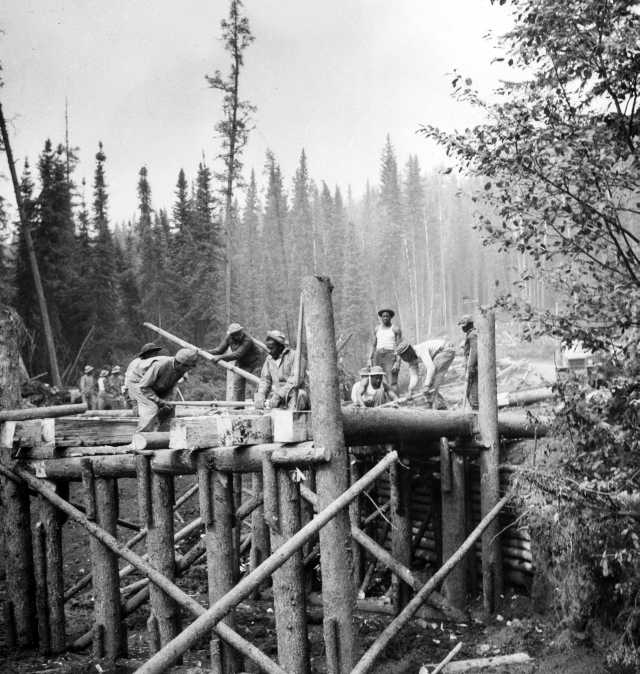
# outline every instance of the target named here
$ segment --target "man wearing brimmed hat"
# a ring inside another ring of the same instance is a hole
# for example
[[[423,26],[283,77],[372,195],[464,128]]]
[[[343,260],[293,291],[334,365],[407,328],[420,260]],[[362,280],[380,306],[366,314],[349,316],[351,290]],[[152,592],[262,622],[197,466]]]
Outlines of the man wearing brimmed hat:
[[[157,360],[167,360],[171,357],[163,356],[159,356],[159,352],[164,348],[157,346],[153,343],[146,343],[134,360],[132,360],[127,368],[124,379],[123,389],[123,393],[126,403],[133,408],[134,416],[137,416],[137,405],[131,397],[129,393],[129,387],[131,383],[138,384],[143,376],[151,365]]]
[[[100,410],[112,409],[112,404],[114,399],[107,389],[108,378],[110,373],[108,369],[103,369],[100,373],[98,380],[97,409]]]
[[[79,388],[82,398],[82,402],[86,405],[88,410],[96,410],[97,383],[93,375],[93,368],[90,364],[84,367],[84,373],[81,378],[79,384]]]
[[[410,374],[410,382],[406,398],[411,399],[419,381],[419,367],[420,361],[424,364],[426,371],[424,382],[424,386],[426,390],[427,408],[442,409],[447,409],[447,405],[439,390],[444,380],[445,375],[455,357],[455,344],[441,339],[432,339],[413,346],[408,342],[404,341],[398,346],[395,352],[401,359],[409,364]]]
[[[355,406],[362,407],[377,407],[388,402],[398,400],[398,397],[391,387],[385,380],[386,375],[382,367],[378,366],[374,366],[369,370],[361,370],[360,373],[362,379],[354,385],[352,392],[352,396]]]
[[[397,390],[398,373],[400,369],[400,360],[394,353],[396,348],[402,341],[402,330],[391,322],[396,313],[391,309],[386,308],[378,311],[381,322],[374,330],[373,348],[370,357],[369,364],[371,368],[374,365],[382,367],[385,373],[387,382],[396,392]]]
[[[129,389],[129,394],[138,404],[139,416],[138,431],[146,432],[168,430],[170,420],[174,415],[175,407],[166,402],[172,395],[175,387],[188,371],[196,367],[197,361],[197,354],[192,350],[184,347],[176,353],[175,357],[155,360],[148,369],[138,384],[130,382]]]
[[[124,409],[124,398],[123,394],[124,380],[124,375],[120,366],[116,365],[112,367],[111,372],[107,380],[107,392],[113,397],[112,406],[113,409]]]
[[[467,314],[462,316],[458,324],[461,326],[462,330],[465,334],[465,339],[463,347],[464,356],[467,360],[466,375],[466,393],[468,402],[472,409],[477,410],[479,406],[478,391],[478,355],[477,342],[478,336],[473,323],[473,317]]]
[[[259,377],[264,360],[264,355],[262,350],[244,330],[243,326],[237,323],[232,323],[228,328],[225,337],[218,347],[208,350],[212,355],[216,356],[216,362],[222,360],[229,362],[234,360],[237,367]],[[247,379],[234,373],[233,390],[233,400],[240,401],[245,401]],[[230,353],[224,353],[230,348]]]
[[[267,332],[266,345],[269,353],[261,371],[261,380],[255,398],[256,408],[264,408],[266,398],[271,393],[271,398],[266,401],[266,406],[270,408],[288,407],[289,409],[304,410],[310,409],[309,397],[304,385],[306,374],[306,362],[303,356],[300,360],[300,373],[295,373],[296,350],[292,350],[284,334],[277,330],[271,330]]]

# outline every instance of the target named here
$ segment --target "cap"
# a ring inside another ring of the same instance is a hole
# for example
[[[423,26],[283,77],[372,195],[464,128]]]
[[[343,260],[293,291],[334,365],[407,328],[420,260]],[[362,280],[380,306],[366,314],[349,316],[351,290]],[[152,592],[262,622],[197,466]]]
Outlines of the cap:
[[[458,325],[463,326],[463,327],[469,324],[469,323],[473,323],[473,317],[474,316],[467,314],[461,317],[458,323]]]
[[[108,375],[109,373],[110,372],[106,369],[102,369],[100,373],[100,377],[104,377]]]
[[[410,343],[406,341],[402,341],[397,347],[395,350],[394,355],[400,355],[409,349],[410,345]]]
[[[196,365],[197,361],[197,355],[192,349],[184,348],[178,351],[175,356],[176,361],[181,364],[188,365]]]
[[[267,332],[267,337],[273,340],[278,342],[283,345],[285,345],[288,343],[285,335],[281,331],[275,330],[271,330]]]
[[[241,331],[245,328],[238,323],[233,323],[229,325],[227,332],[229,334],[233,334]]]
[[[87,374],[93,371],[93,367],[89,365],[86,365],[84,369],[84,373]]]
[[[117,365],[113,367],[111,371],[111,374],[115,374],[121,372],[121,367]]]
[[[395,313],[392,309],[386,308],[385,308],[378,311],[377,314],[381,317],[383,313],[387,313],[391,314],[392,319],[395,315]]]
[[[385,378],[386,380],[386,375],[384,369],[380,366],[373,366],[370,370],[368,374],[370,376],[382,376],[384,380]]]
[[[148,343],[143,346],[141,351],[138,355],[137,357],[141,357],[151,352],[164,350],[163,349],[163,347],[159,347],[157,346],[153,343]]]

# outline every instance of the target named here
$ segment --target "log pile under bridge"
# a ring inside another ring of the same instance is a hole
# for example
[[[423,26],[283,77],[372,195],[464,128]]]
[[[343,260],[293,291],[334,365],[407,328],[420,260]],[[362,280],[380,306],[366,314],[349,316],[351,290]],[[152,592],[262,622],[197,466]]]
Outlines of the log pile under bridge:
[[[548,431],[548,421],[515,412],[498,412],[495,387],[493,316],[488,313],[478,315],[481,405],[479,414],[454,411],[340,408],[336,352],[328,279],[307,278],[303,289],[313,412],[239,410],[174,419],[169,433],[137,434],[137,419],[127,416],[60,416],[85,410],[49,410],[1,413],[0,486],[5,541],[8,598],[3,608],[8,644],[20,649],[38,646],[44,654],[92,647],[94,659],[125,657],[128,649],[124,618],[149,603],[148,660],[137,670],[142,674],[161,674],[204,637],[210,640],[210,670],[225,674],[244,671],[244,659],[251,660],[261,672],[310,672],[307,621],[311,570],[320,563],[327,671],[333,674],[368,673],[392,637],[416,614],[462,622],[468,598],[482,591],[487,612],[495,610],[505,582],[529,585],[533,568],[528,536],[517,527],[509,502],[508,468],[500,465],[500,444],[508,440],[541,437]],[[237,633],[235,612],[240,603],[257,595],[267,581],[272,580],[278,649],[276,662]],[[71,587],[65,579],[61,529],[67,519],[78,523],[91,537],[91,573]],[[64,603],[92,586],[95,616],[83,636],[68,644],[65,631]],[[392,611],[395,620],[363,654],[352,615],[359,610]],[[176,581],[205,559],[208,578],[208,609],[182,590]],[[135,480],[139,513],[137,522],[124,521],[117,512],[121,480]],[[197,494],[200,516],[175,532],[174,511]],[[176,502],[174,480],[178,475],[193,475],[193,486]],[[197,532],[203,537],[184,554],[176,557],[175,544]],[[81,481],[84,503],[69,502],[68,483]],[[249,553],[250,571],[241,577],[240,558]],[[137,530],[125,545],[118,527]],[[181,609],[195,619],[187,628],[181,624]],[[126,580],[133,570],[144,575],[141,581]],[[387,593],[391,607],[373,599]],[[242,522],[251,523],[250,533],[241,536]],[[132,549],[146,541],[145,555]],[[38,511],[30,508],[30,498],[38,498]]]

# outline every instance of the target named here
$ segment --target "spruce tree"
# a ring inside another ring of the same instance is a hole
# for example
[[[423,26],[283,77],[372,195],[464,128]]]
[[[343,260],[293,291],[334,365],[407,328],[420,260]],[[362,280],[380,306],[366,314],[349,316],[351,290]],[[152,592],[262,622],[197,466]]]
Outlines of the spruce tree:
[[[262,316],[260,305],[264,300],[262,286],[260,282],[260,266],[262,257],[261,234],[259,226],[260,214],[260,205],[255,174],[252,169],[250,180],[246,194],[245,204],[241,222],[241,236],[238,247],[241,255],[241,265],[239,264],[238,292],[241,300],[240,309],[240,316],[243,323],[253,334],[262,334],[266,327],[261,320]]]
[[[292,204],[289,216],[288,228],[290,232],[292,264],[291,272],[294,279],[298,279],[317,272],[317,263],[314,253],[314,236],[309,187],[309,178],[306,155],[303,148],[301,155],[299,167],[296,172],[293,182],[293,193]]]

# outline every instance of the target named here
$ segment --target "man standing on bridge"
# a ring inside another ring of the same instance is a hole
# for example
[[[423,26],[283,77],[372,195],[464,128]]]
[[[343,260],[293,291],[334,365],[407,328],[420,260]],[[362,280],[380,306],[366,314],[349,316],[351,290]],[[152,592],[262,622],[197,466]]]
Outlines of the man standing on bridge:
[[[466,390],[466,396],[470,405],[473,410],[478,410],[479,406],[478,391],[478,350],[477,346],[478,336],[474,326],[472,315],[463,315],[460,320],[459,324],[465,334],[465,339],[463,349],[465,358],[467,359]]]
[[[239,323],[232,323],[229,327],[225,337],[219,346],[208,351],[215,356],[215,362],[223,360],[227,362],[234,360],[237,367],[259,377],[264,359],[264,355],[261,348],[255,343],[251,337],[244,332],[244,328]],[[240,375],[234,373],[233,390],[233,401],[244,401],[246,393],[246,379]],[[232,348],[230,353],[225,353],[228,348]]]
[[[402,330],[397,326],[392,324],[392,319],[396,313],[391,309],[381,309],[378,313],[381,319],[381,324],[374,329],[374,336],[373,347],[369,361],[370,367],[377,366],[382,367],[385,373],[387,382],[396,393],[397,391],[398,373],[400,369],[401,360],[393,353],[402,341]]]
[[[455,347],[453,343],[438,339],[434,339],[412,346],[406,341],[399,345],[395,352],[401,359],[409,364],[410,374],[410,381],[407,396],[409,400],[413,397],[414,392],[418,385],[419,377],[419,362],[423,363],[426,369],[424,385],[428,409],[447,409],[447,405],[439,390],[445,375],[455,357]]]
[[[147,432],[168,430],[169,423],[175,412],[175,407],[166,402],[172,395],[175,387],[188,371],[196,367],[197,355],[192,349],[183,348],[178,351],[174,358],[170,358],[154,360],[138,384],[129,383],[129,393],[133,401],[137,402],[139,413],[138,431]]]

